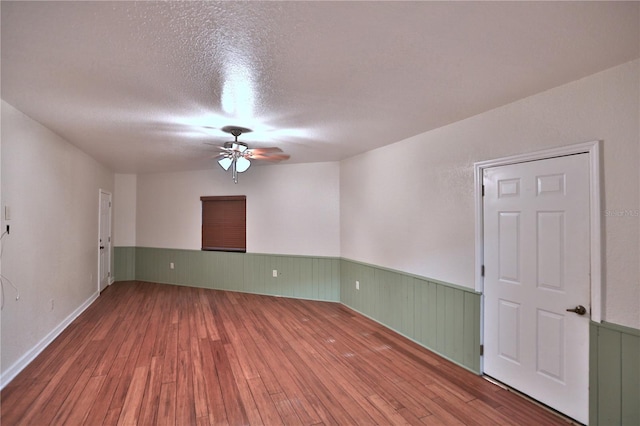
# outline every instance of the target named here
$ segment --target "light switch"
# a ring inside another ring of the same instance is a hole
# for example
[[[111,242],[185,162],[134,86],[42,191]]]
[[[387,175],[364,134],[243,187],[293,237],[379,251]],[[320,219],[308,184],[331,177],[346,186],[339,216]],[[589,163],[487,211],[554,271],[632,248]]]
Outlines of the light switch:
[[[274,277],[278,277],[278,271],[274,269],[272,272],[272,276]]]

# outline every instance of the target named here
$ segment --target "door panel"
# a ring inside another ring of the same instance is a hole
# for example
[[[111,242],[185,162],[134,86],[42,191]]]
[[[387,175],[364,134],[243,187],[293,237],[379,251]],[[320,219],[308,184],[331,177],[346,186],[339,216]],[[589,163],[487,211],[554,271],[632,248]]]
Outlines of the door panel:
[[[536,365],[538,373],[562,382],[564,383],[564,365],[563,361],[566,359],[564,351],[564,333],[565,329],[564,316],[551,312],[543,310],[537,310],[537,354]]]
[[[537,249],[538,253],[537,260],[537,286],[552,290],[563,291],[564,289],[563,281],[564,273],[563,261],[564,245],[564,227],[565,217],[564,212],[537,212]]]
[[[589,316],[565,311],[578,305],[589,307],[590,298],[589,173],[588,154],[581,154],[484,169],[485,195],[483,199],[485,276],[484,281],[484,372],[583,423],[588,420],[588,338]]]
[[[520,259],[519,255],[520,239],[520,214],[517,212],[500,212],[499,217],[499,243],[498,247],[499,253],[499,262],[500,280],[504,282],[520,283]]]
[[[498,349],[500,357],[520,365],[520,338],[519,334],[520,330],[520,304],[504,300],[499,300],[499,322]]]

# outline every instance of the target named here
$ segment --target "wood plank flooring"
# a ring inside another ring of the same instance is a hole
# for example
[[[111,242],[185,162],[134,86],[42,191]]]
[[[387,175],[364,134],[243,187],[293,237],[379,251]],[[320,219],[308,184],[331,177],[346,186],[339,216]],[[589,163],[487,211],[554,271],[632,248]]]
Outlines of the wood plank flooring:
[[[563,419],[439,357],[416,344],[337,303],[308,301],[140,282],[119,282],[111,286],[16,378],[1,392],[1,425],[87,424],[232,425],[412,424],[485,425],[567,424]]]

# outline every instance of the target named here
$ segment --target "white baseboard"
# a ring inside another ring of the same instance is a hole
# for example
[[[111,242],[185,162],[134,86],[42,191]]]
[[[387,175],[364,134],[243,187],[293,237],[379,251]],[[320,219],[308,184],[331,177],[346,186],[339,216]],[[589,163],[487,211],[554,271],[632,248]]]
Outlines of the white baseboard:
[[[8,384],[31,362],[63,331],[83,312],[96,300],[99,295],[99,292],[95,292],[94,294],[68,316],[56,327],[20,358],[10,367],[0,375],[0,391]]]

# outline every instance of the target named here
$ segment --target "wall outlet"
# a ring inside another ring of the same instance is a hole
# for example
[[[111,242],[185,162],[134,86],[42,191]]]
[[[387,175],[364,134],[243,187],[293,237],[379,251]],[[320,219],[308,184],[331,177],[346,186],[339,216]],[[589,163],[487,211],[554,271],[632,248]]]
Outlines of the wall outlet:
[[[55,306],[55,302],[54,299],[50,299],[50,311],[53,311]]]
[[[174,269],[175,267],[174,263],[172,261],[170,264],[170,269]]]
[[[358,282],[357,279],[355,283],[356,285],[356,290],[359,290],[360,286],[359,280]]]
[[[272,276],[274,277],[278,277],[278,271],[274,269],[272,272]]]

